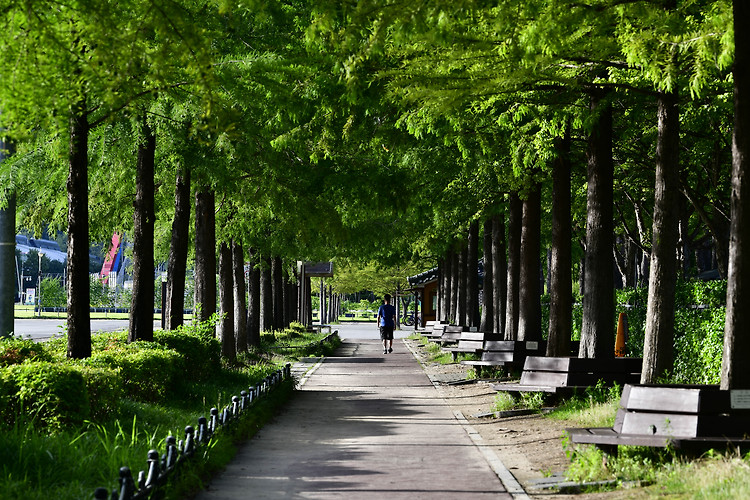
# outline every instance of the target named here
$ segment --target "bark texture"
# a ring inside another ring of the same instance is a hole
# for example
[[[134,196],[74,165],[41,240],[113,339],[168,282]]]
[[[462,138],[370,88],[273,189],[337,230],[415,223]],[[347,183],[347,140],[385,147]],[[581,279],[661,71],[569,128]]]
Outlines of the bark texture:
[[[678,97],[676,93],[659,93],[657,114],[658,130],[656,152],[656,173],[652,247],[641,384],[657,383],[659,379],[672,370],[673,357],[675,301],[674,297],[677,277],[677,248],[679,233],[679,215],[678,206],[679,184],[679,118]]]
[[[450,313],[448,319],[448,323],[458,324],[457,316],[458,312],[457,313],[459,298],[459,276],[460,272],[459,259],[459,252],[451,251],[451,272],[450,295]]]
[[[277,256],[271,260],[272,278],[273,308],[273,318],[272,322],[274,330],[281,331],[284,327],[284,290],[283,267],[283,262],[281,258]]]
[[[14,332],[14,309],[16,276],[15,253],[15,242],[16,196],[14,191],[6,192],[7,200],[7,205],[4,209],[0,209],[0,339],[11,336]],[[0,164],[3,160],[5,145],[0,139]],[[23,291],[19,288],[19,294]]]
[[[205,187],[195,194],[195,305],[200,307],[199,320],[204,321],[209,319],[216,310],[216,249],[215,226],[215,196],[211,188]]]
[[[480,327],[479,297],[478,278],[478,259],[479,237],[479,225],[477,221],[473,221],[470,225],[467,244],[467,253],[466,270],[467,278],[466,321],[465,325],[471,327]]]
[[[493,267],[492,248],[492,228],[493,230],[492,218],[488,218],[484,221],[483,228],[483,253],[484,275],[483,284],[481,320],[480,331],[487,333],[492,333],[494,326],[494,310],[495,306],[494,295]]]
[[[186,279],[187,260],[189,245],[189,228],[191,207],[190,188],[190,170],[186,168],[185,172],[177,173],[175,187],[175,213],[173,221],[167,272],[166,323],[166,329],[172,330],[181,326],[184,320],[185,283]]]
[[[236,346],[234,333],[233,274],[233,260],[231,246],[225,242],[221,242],[219,249],[219,290],[220,318],[218,326],[218,337],[221,343],[221,352],[223,357],[230,360],[236,358]]]
[[[273,297],[272,284],[271,261],[271,257],[263,257],[260,272],[260,289],[261,311],[261,332],[269,332],[273,331]]]
[[[91,353],[89,265],[88,183],[88,148],[89,126],[85,102],[80,102],[72,111],[69,129],[70,140],[69,157],[69,169],[66,187],[68,199],[67,285],[67,357],[79,359],[90,357]]]
[[[247,319],[248,337],[248,347],[258,347],[260,344],[260,324],[261,312],[260,289],[261,274],[257,261],[257,252],[251,248],[248,252],[248,261],[250,265],[248,276],[248,315]]]
[[[522,203],[516,192],[510,194],[509,207],[508,248],[506,319],[504,337],[507,340],[516,340],[518,333],[519,309],[519,291],[520,269],[521,237]]]
[[[570,344],[572,329],[572,281],[571,240],[572,236],[571,225],[571,171],[569,155],[570,149],[570,135],[567,131],[565,137],[556,140],[557,155],[553,166],[552,177],[553,184],[552,209],[552,241],[550,255],[549,281],[550,306],[548,338],[546,354],[550,356],[570,356]]]
[[[583,318],[579,357],[588,358],[613,357],[615,324],[614,316],[613,259],[612,253],[613,241],[613,172],[612,149],[612,113],[610,105],[605,101],[603,93],[595,93],[591,99],[591,111],[597,115],[597,122],[589,137],[587,154],[588,158],[587,175],[588,182],[585,269],[585,294],[583,298]]]
[[[243,248],[241,242],[233,241],[231,246],[232,258],[233,284],[234,326],[236,353],[246,352],[248,348],[246,282],[245,277]]]
[[[734,72],[734,125],[732,151],[731,237],[730,242],[725,336],[721,377],[721,389],[750,389],[750,309],[747,305],[750,301],[750,210],[750,55],[746,49],[750,44],[750,32],[747,28],[750,18],[750,4],[743,0],[733,0],[735,46],[743,49],[735,51]]]
[[[139,145],[136,170],[136,195],[134,203],[133,248],[133,286],[129,322],[128,342],[139,341],[153,341],[154,293],[154,227],[155,223],[154,186],[156,140],[155,135],[144,119],[143,128],[143,137]]]
[[[492,244],[493,278],[494,311],[493,328],[495,333],[504,334],[505,330],[506,321],[508,270],[505,239],[505,224],[503,216],[495,214],[492,218]]]
[[[521,264],[519,284],[519,319],[517,339],[527,341],[542,341],[541,322],[541,263],[540,259],[541,227],[541,185],[537,183],[529,193],[523,203],[521,246]]]

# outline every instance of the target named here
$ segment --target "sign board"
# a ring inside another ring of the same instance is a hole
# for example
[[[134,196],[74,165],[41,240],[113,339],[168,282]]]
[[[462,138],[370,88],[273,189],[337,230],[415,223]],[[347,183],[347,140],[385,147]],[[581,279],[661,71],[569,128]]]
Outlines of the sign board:
[[[36,289],[34,288],[27,288],[26,291],[26,299],[25,304],[28,305],[33,305],[35,304],[36,296]]]
[[[334,277],[333,268],[333,262],[320,262],[316,263],[310,262],[305,262],[304,267],[304,275],[307,277]]]
[[[732,409],[750,409],[750,390],[741,390],[730,390],[730,403]]]

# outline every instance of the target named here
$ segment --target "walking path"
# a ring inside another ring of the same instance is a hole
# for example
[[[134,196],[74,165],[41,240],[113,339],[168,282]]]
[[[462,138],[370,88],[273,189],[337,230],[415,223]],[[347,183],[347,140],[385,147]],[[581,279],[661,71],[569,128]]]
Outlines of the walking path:
[[[394,353],[383,355],[380,341],[355,335],[347,339],[334,357],[326,358],[306,373],[299,391],[276,418],[240,449],[234,461],[197,496],[198,500],[305,498],[389,498],[447,498],[527,498],[513,478],[491,451],[481,445],[468,426],[442,400],[415,358],[400,339],[394,342]]]

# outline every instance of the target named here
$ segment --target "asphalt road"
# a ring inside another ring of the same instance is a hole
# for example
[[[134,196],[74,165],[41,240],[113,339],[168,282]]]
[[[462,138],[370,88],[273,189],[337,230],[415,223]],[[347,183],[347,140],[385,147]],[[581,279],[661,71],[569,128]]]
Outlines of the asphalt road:
[[[15,335],[39,341],[45,340],[63,335],[66,323],[66,319],[19,319],[14,319]],[[92,333],[117,331],[128,329],[128,320],[95,319],[97,320],[91,320],[91,329]],[[154,324],[155,328],[160,327],[160,322],[155,320]]]
[[[64,332],[66,319],[20,319],[16,318],[14,323],[15,327],[15,335],[39,341],[61,336]],[[354,323],[333,325],[331,329],[339,331],[339,336],[343,339],[379,339],[379,330],[374,323]],[[128,328],[128,320],[91,319],[91,333],[125,330]],[[413,327],[405,327],[393,333],[395,338],[403,338],[413,333]],[[154,329],[160,328],[160,321],[154,321]]]

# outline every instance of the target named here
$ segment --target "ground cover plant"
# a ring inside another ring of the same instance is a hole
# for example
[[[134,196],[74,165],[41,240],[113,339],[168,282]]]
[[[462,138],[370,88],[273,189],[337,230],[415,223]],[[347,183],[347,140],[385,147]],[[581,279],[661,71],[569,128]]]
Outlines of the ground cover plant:
[[[279,355],[269,356],[259,351],[230,364],[221,359],[219,342],[211,335],[212,325],[208,322],[170,332],[156,331],[154,342],[127,343],[125,332],[93,336],[93,357],[72,362],[65,358],[65,338],[41,344],[18,339],[0,342],[0,449],[4,450],[0,462],[0,498],[48,498],[71,499],[90,498],[97,487],[115,488],[118,468],[127,464],[135,472],[145,468],[147,452],[151,449],[164,450],[164,439],[171,434],[183,440],[185,425],[196,425],[198,417],[207,415],[211,407],[221,408],[230,402],[232,397],[281,367],[286,358]],[[293,383],[287,382],[270,397],[260,401],[250,416],[204,450],[204,456],[180,475],[179,485],[170,488],[169,498],[182,498],[188,490],[197,488],[203,479],[232,459],[235,440],[252,435],[291,394]]]

